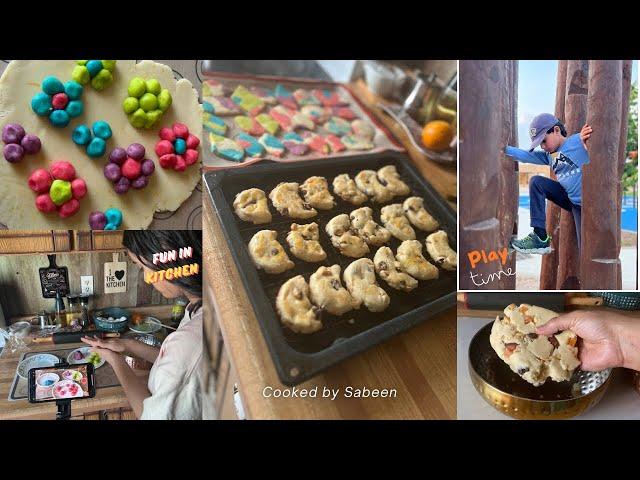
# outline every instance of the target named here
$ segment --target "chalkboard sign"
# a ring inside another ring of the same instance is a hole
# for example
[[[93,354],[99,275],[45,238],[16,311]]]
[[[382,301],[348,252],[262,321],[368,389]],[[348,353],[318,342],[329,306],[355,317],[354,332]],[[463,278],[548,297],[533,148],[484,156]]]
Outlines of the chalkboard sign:
[[[69,288],[68,271],[67,267],[57,267],[55,259],[55,255],[48,255],[49,261],[49,266],[41,268],[39,270],[40,281],[42,290],[42,294],[44,298],[55,298],[57,292],[60,292],[61,296],[67,296],[69,293]]]

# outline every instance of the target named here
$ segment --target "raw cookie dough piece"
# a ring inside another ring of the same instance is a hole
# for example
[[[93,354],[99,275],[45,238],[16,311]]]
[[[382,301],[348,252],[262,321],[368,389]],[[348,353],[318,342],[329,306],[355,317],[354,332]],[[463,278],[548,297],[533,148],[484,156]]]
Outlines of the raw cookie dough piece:
[[[255,117],[257,121],[268,133],[272,135],[276,135],[280,127],[277,121],[275,121],[272,117],[265,113],[261,113]]]
[[[346,120],[353,120],[357,118],[357,115],[348,107],[335,106],[331,108],[331,114],[338,117],[342,118]]]
[[[299,184],[295,182],[281,182],[270,192],[269,196],[275,208],[285,217],[305,219],[313,217],[317,215],[317,211],[303,201],[299,194]]]
[[[276,240],[277,232],[272,230],[261,230],[254,235],[249,243],[249,251],[254,263],[258,269],[264,269],[266,273],[275,274],[279,274],[289,269],[294,268],[295,264],[290,260],[286,252],[280,243]]]
[[[262,224],[271,222],[272,218],[265,192],[256,188],[252,188],[238,193],[235,198],[233,204],[235,212],[242,220],[256,224]]]
[[[250,135],[246,133],[239,133],[235,139],[239,146],[243,148],[247,154],[252,157],[261,157],[265,155],[265,149],[263,145],[259,143],[257,139]]]
[[[413,225],[421,230],[429,232],[436,230],[439,226],[439,224],[424,207],[424,200],[419,197],[409,197],[404,201],[403,206],[406,215]]]
[[[245,132],[251,135],[259,136],[265,133],[265,130],[255,118],[246,116],[237,116],[233,118],[236,126]]]
[[[388,230],[376,223],[373,219],[373,210],[369,207],[362,207],[352,211],[349,216],[352,226],[360,237],[364,239],[367,244],[373,246],[379,246],[385,244],[391,238],[391,234]]]
[[[322,136],[314,133],[308,132],[304,132],[302,135],[304,139],[305,144],[307,144],[312,150],[322,154],[328,154],[330,150],[329,144],[326,141]]]
[[[334,193],[345,201],[357,206],[358,206],[367,201],[368,199],[367,195],[358,189],[354,180],[350,178],[348,174],[341,174],[335,177],[333,181],[333,185]]]
[[[324,128],[330,133],[340,136],[346,135],[351,133],[351,126],[349,122],[341,118],[337,117],[332,117],[324,124]]]
[[[389,247],[384,246],[379,248],[374,257],[374,262],[375,270],[382,279],[393,288],[401,291],[410,292],[418,286],[418,281],[406,273],[400,271],[400,264],[396,259],[392,251]]]
[[[230,98],[243,110],[253,116],[255,116],[261,112],[265,107],[265,103],[259,98],[244,87],[244,86],[240,85],[234,90]]]
[[[296,257],[307,262],[318,262],[324,260],[327,256],[319,242],[319,231],[318,224],[314,222],[306,225],[300,225],[293,223],[286,239],[292,254]]]
[[[411,191],[409,187],[401,180],[396,168],[394,165],[388,165],[378,170],[377,175],[380,183],[396,195],[401,196],[408,195]]]
[[[236,115],[240,113],[240,110],[236,104],[230,98],[219,96],[221,97],[203,97],[203,107],[206,112],[220,116]]]
[[[202,92],[203,96],[208,97],[213,97],[224,96],[226,92],[225,91],[225,87],[219,82],[210,78],[209,80],[205,80],[202,84]]]
[[[343,144],[350,150],[369,150],[374,148],[374,144],[369,139],[355,135],[345,135],[342,139]]]
[[[282,138],[282,142],[285,147],[292,155],[301,156],[307,153],[310,147],[305,143],[303,138],[295,132],[286,132]]]
[[[280,104],[289,109],[294,110],[298,108],[297,104],[290,91],[280,84],[278,84],[274,89],[273,93],[277,99]]]
[[[343,101],[337,93],[337,92],[324,89],[325,90],[316,89],[312,90],[312,94],[326,107],[343,106],[348,105],[348,102]]]
[[[558,382],[569,380],[580,363],[578,359],[577,336],[572,332],[567,330],[551,336],[537,335],[534,330],[559,314],[540,307],[523,304],[519,306],[512,304],[504,309],[505,317],[498,316],[492,327],[490,338],[491,345],[501,359],[507,363],[511,369],[525,380],[535,386],[541,386],[549,377]]]
[[[320,311],[317,307],[311,304],[309,287],[302,274],[287,280],[280,288],[276,300],[276,307],[282,322],[293,331],[299,333],[312,333],[322,328],[322,323],[319,317]]]
[[[225,135],[227,129],[227,125],[222,119],[215,115],[211,114],[207,112],[202,113],[203,128],[209,132],[218,135]]]
[[[351,127],[355,135],[372,140],[375,135],[375,128],[369,123],[361,119],[357,119],[351,123]]]
[[[372,170],[364,170],[355,175],[355,182],[359,190],[372,197],[375,202],[380,203],[384,203],[390,200],[394,197],[394,193],[379,182],[376,172]]]
[[[263,145],[268,153],[277,157],[281,157],[285,152],[285,148],[281,141],[272,135],[265,133],[260,137],[258,141]]]
[[[423,257],[422,252],[422,244],[417,240],[406,240],[398,247],[396,256],[400,264],[400,268],[406,273],[420,280],[429,280],[438,278],[439,272],[437,268]]]
[[[252,93],[258,97],[267,104],[272,105],[277,105],[277,100],[273,92],[267,89],[261,87],[253,86],[249,88]]]
[[[312,105],[306,105],[301,108],[301,112],[306,115],[310,117],[316,124],[324,124],[329,119],[332,114],[331,110],[324,107]]]
[[[397,203],[395,204],[387,205],[381,209],[381,219],[384,225],[392,235],[402,241],[409,240],[414,240],[416,237],[415,233],[408,219],[405,215],[401,204]]]
[[[295,99],[298,105],[302,106],[309,105],[319,105],[322,103],[307,90],[303,89],[298,89],[293,92],[293,96]]]
[[[354,300],[350,293],[342,286],[340,278],[341,267],[337,264],[330,267],[321,266],[316,272],[311,275],[309,283],[310,284],[311,300],[317,307],[330,313],[339,316],[359,306],[358,302]]]
[[[340,214],[329,221],[324,229],[330,237],[332,244],[344,255],[353,258],[359,258],[369,253],[369,248],[365,241],[358,235],[356,231],[352,228],[349,216],[346,214]]]
[[[442,230],[440,230],[427,236],[426,241],[426,245],[427,251],[436,263],[438,265],[443,269],[455,271],[457,268],[457,253],[449,246],[447,234]]]
[[[293,112],[281,105],[277,105],[279,106],[274,107],[269,111],[269,115],[278,123],[283,130],[288,131],[292,129],[292,118]]]
[[[386,309],[390,303],[390,299],[386,291],[377,285],[373,261],[367,258],[362,258],[351,263],[345,270],[343,275],[346,286],[354,299],[358,304],[357,309],[362,303],[370,312],[380,312]]]
[[[304,196],[305,201],[311,206],[321,210],[331,210],[335,205],[335,201],[329,190],[327,181],[324,177],[314,176],[305,180],[305,182],[300,186],[300,190]]]
[[[224,137],[214,136],[210,133],[210,142],[214,153],[218,156],[224,159],[236,162],[241,162],[244,157],[244,149],[238,145],[235,141]]]
[[[309,130],[315,130],[315,124],[313,120],[308,116],[298,111],[294,111],[291,117],[291,123],[292,129],[302,128]]]
[[[325,136],[325,140],[330,147],[332,153],[336,153],[345,150],[346,148],[338,136],[331,134]]]

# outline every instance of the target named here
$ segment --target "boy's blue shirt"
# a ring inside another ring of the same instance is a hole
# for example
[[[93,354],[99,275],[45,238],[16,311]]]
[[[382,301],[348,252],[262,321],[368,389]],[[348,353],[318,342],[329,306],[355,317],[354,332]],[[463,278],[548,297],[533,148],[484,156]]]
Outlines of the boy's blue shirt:
[[[582,166],[590,161],[588,154],[583,145],[579,134],[574,134],[567,138],[557,152],[551,155],[543,151],[535,151],[531,152],[510,146],[505,147],[505,154],[514,158],[520,162],[551,166],[556,176],[558,181],[566,191],[569,198],[573,204],[581,206],[582,180]]]

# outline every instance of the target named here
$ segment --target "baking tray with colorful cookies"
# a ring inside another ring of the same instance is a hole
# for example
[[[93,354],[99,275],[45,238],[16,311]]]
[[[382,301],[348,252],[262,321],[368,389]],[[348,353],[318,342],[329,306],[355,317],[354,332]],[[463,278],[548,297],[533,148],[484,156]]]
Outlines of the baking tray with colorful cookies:
[[[217,73],[206,76],[202,83],[203,121],[206,149],[204,157],[204,167],[210,169],[244,167],[266,159],[282,162],[360,155],[364,153],[376,153],[388,150],[405,151],[392,135],[357,98],[346,85],[336,83],[278,77],[264,77]]]
[[[264,163],[241,169],[228,169],[204,173],[205,184],[267,344],[281,381],[287,385],[296,385],[325,369],[420,323],[455,304],[457,257],[455,213],[413,166],[406,155],[397,151],[344,158],[329,158],[322,162]]]

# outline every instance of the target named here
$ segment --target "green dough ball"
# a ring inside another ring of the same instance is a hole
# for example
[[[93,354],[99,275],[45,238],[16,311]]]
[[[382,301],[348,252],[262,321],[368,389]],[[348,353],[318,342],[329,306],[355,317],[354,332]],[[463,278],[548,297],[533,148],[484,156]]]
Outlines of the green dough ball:
[[[52,201],[55,205],[59,206],[71,199],[72,195],[71,183],[67,181],[57,179],[53,181],[53,182],[50,188],[49,194]]]
[[[84,86],[86,84],[90,81],[90,74],[87,68],[81,65],[77,65],[74,69],[72,73],[72,79]]]
[[[104,68],[113,73],[116,64],[116,60],[101,60],[102,63]]]
[[[147,120],[144,128],[148,129],[152,128],[155,124],[157,124],[161,117],[162,117],[163,113],[161,110],[157,109],[147,112]]]
[[[87,64],[88,62],[88,60],[78,60],[75,62],[79,65],[83,66]]]
[[[146,91],[146,85],[145,80],[139,77],[136,77],[131,80],[129,84],[128,91],[128,95],[132,97],[140,98]]]
[[[139,102],[137,98],[132,97],[128,97],[124,100],[123,104],[123,108],[126,114],[130,114],[136,111],[139,107]]]
[[[137,128],[143,128],[147,120],[147,115],[143,109],[139,108],[132,114],[128,117],[131,125]]]
[[[160,93],[157,98],[158,100],[158,104],[161,111],[164,112],[170,107],[172,102],[172,98],[168,90],[164,88]]]
[[[146,93],[140,98],[139,102],[140,106],[145,112],[149,112],[158,108],[158,99],[154,94],[150,93]]]
[[[112,83],[113,77],[110,71],[106,69],[102,69],[91,81],[91,84],[94,89],[98,91],[102,91]]]
[[[158,80],[154,79],[150,79],[146,81],[146,91],[155,95],[159,95],[161,92],[161,86]]]

